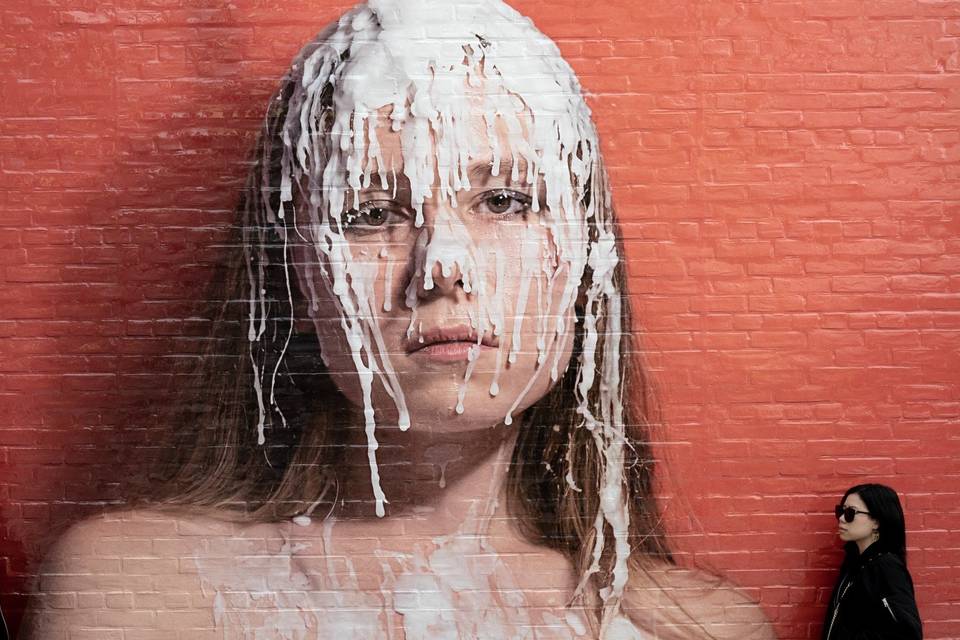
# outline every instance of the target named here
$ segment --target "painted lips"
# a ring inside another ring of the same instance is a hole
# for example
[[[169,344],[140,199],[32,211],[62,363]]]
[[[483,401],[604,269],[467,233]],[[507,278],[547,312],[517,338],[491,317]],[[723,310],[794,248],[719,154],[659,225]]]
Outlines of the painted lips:
[[[422,332],[418,337],[409,339],[407,350],[408,355],[426,359],[437,362],[462,362],[468,360],[472,349],[477,348],[481,351],[496,349],[499,345],[498,339],[494,336],[486,334],[480,337],[474,329],[466,325],[458,325],[450,327],[435,327]]]

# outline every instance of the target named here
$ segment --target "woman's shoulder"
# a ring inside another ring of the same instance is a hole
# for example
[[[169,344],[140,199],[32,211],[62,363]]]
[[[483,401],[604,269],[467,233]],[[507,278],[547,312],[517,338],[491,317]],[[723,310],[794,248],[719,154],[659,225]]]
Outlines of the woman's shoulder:
[[[67,558],[89,556],[105,558],[116,556],[159,556],[172,555],[188,550],[192,542],[199,542],[212,536],[226,536],[235,535],[245,526],[241,523],[220,517],[211,512],[180,509],[138,509],[109,511],[78,522],[69,527],[56,541],[47,554],[45,565]],[[168,544],[172,540],[181,541],[179,545]]]
[[[664,563],[656,564],[650,563],[632,570],[624,600],[624,610],[639,627],[657,629],[659,637],[692,639],[697,638],[752,640],[776,640],[772,626],[760,607],[748,594],[724,579],[700,570],[683,568]]]
[[[906,569],[905,559],[895,552],[887,550],[881,550],[872,557],[863,563],[864,567],[872,566],[888,568],[889,567],[894,567],[898,569]]]
[[[65,531],[49,549],[37,575],[24,628],[27,638],[54,638],[79,629],[109,629],[178,627],[167,610],[179,609],[184,618],[208,619],[212,602],[205,596],[196,568],[196,558],[202,557],[214,538],[228,539],[236,535],[242,525],[200,513],[154,509],[139,509],[106,513],[80,521]]]
[[[888,587],[905,585],[912,589],[912,579],[904,559],[899,554],[889,551],[881,551],[862,564],[859,573],[859,581],[869,589],[882,589]]]
[[[856,572],[861,580],[873,578],[876,579],[886,575],[891,576],[909,576],[909,572],[904,558],[894,552],[887,550],[880,550],[871,552],[868,550],[868,556],[863,558]]]

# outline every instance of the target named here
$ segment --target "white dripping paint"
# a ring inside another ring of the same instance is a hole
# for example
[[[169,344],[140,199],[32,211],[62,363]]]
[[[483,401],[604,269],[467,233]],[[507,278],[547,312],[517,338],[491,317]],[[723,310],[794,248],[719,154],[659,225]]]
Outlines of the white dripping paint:
[[[378,590],[362,589],[348,552],[336,545],[332,535],[325,535],[321,551],[308,544],[286,541],[279,550],[261,549],[237,553],[197,554],[187,559],[194,563],[203,594],[211,594],[213,631],[220,637],[280,640],[357,640],[398,637],[408,640],[460,640],[466,638],[481,640],[584,640],[597,637],[586,624],[584,612],[566,608],[553,612],[531,605],[506,559],[493,549],[486,534],[470,531],[468,520],[458,532],[420,543],[412,552],[375,551],[376,563],[367,564],[382,573]],[[616,614],[599,637],[603,640],[644,640],[645,636],[624,614]],[[331,516],[325,531],[331,534],[338,524]],[[309,564],[301,564],[301,553]],[[226,544],[214,548],[229,549]]]
[[[327,494],[331,487],[331,484],[326,484],[319,496],[312,502],[304,512],[292,518],[292,522],[299,527],[309,527],[312,523],[312,517],[313,513],[320,504],[327,496]],[[330,511],[327,515],[328,517],[333,508],[331,507]],[[331,501],[335,504],[336,500]]]
[[[468,353],[468,362],[463,382],[458,390],[458,401],[455,410],[457,414],[463,414],[465,409],[464,406],[464,401],[468,388],[469,382],[473,374],[479,355],[481,346],[478,344],[472,346]]]
[[[520,351],[523,347],[521,337],[523,324],[531,283],[539,268],[539,248],[538,243],[530,241],[529,226],[524,231],[521,253],[521,270],[519,290],[517,300],[511,344],[511,348],[508,357],[508,363],[513,364],[517,362]]]
[[[392,298],[394,271],[396,265],[396,261],[390,259],[389,254],[386,247],[382,247],[378,257],[386,261],[385,272],[385,284],[384,288],[385,294],[382,307],[384,312],[390,312],[392,309]]]
[[[499,339],[503,334],[505,319],[504,295],[505,277],[505,259],[502,251],[499,247],[495,249],[494,259],[496,274],[494,295],[491,307],[491,321],[493,335]],[[505,341],[501,341],[497,348],[494,374],[489,389],[490,397],[495,397],[500,393],[499,378],[502,370],[505,345]],[[494,166],[495,171],[499,168]]]
[[[356,208],[360,189],[370,184],[375,171],[386,189],[388,169],[397,188],[396,165],[382,157],[376,127],[385,117],[402,137],[402,172],[407,178],[417,226],[424,225],[423,202],[435,195],[455,205],[458,192],[470,188],[465,169],[470,161],[492,150],[494,175],[507,158],[516,180],[523,164],[528,184],[544,183],[544,202],[535,188],[533,206],[553,243],[551,257],[525,255],[517,311],[522,317],[531,278],[537,270],[566,273],[551,340],[546,340],[539,326],[537,376],[541,373],[551,347],[562,343],[572,329],[566,319],[579,295],[587,264],[593,272],[585,296],[583,352],[578,363],[577,407],[604,460],[595,558],[602,552],[604,522],[614,531],[616,554],[613,582],[604,594],[608,611],[615,609],[626,579],[628,513],[623,488],[623,426],[619,366],[613,321],[607,323],[601,354],[598,317],[619,317],[611,303],[619,294],[612,280],[618,258],[600,183],[597,137],[577,80],[552,41],[538,32],[527,19],[497,0],[463,0],[454,5],[436,0],[371,0],[344,15],[320,44],[309,48],[293,69],[300,79],[291,97],[283,134],[281,209],[275,214],[269,206],[269,184],[263,186],[267,222],[284,229],[284,207],[290,206],[313,242],[323,281],[333,295],[362,389],[371,478],[379,515],[383,515],[386,497],[379,484],[373,386],[378,380],[395,401],[401,430],[410,425],[403,394],[377,332],[372,280],[377,272],[353,257],[340,220],[349,193]],[[417,324],[418,287],[430,288],[434,268],[460,271],[464,290],[472,290],[480,308],[471,319],[480,333],[500,331],[503,323],[500,264],[493,301],[485,292],[484,270],[468,238],[459,237],[456,221],[446,219],[440,233],[421,232],[416,243],[416,272],[404,299],[410,314],[408,337]],[[262,259],[250,267],[250,342],[262,341],[267,313]],[[258,428],[263,443],[265,373],[253,358],[260,413]],[[475,140],[469,128],[470,114],[479,108],[487,125],[486,140]],[[520,332],[515,323],[508,361],[516,361]],[[497,381],[501,363],[499,353],[490,395],[500,392]],[[600,407],[592,407],[588,397],[599,384]],[[507,149],[501,149],[497,126],[508,131]],[[332,85],[332,110],[320,99]],[[310,196],[294,202],[293,184]],[[558,378],[559,348],[549,374]],[[592,185],[588,204],[583,205],[586,185]],[[604,364],[598,379],[598,357]]]
[[[537,305],[538,313],[537,317],[533,320],[535,324],[537,356],[537,366],[539,367],[546,361],[546,327],[549,317],[549,312],[551,305],[544,289],[544,277],[542,273],[537,275],[536,281]],[[546,272],[548,268],[548,259],[541,257],[542,271]]]
[[[337,536],[338,528],[357,524],[329,517],[312,532],[275,523],[222,530],[208,535],[203,550],[190,553],[203,593],[212,599],[214,631],[226,638],[266,638],[282,640],[359,640],[400,637],[410,640],[504,640],[584,640],[598,637],[585,622],[585,611],[577,606],[559,607],[553,612],[530,600],[521,585],[524,576],[511,567],[510,554],[499,553],[490,527],[498,516],[503,477],[492,473],[487,489],[470,506],[459,528],[447,535],[422,540],[397,549],[375,549],[362,566],[355,565],[351,558],[357,531],[351,528]],[[622,614],[616,613],[599,636],[602,640],[642,640],[645,636]],[[504,464],[510,449],[502,444],[495,463]],[[374,589],[364,585],[363,580],[378,583]]]

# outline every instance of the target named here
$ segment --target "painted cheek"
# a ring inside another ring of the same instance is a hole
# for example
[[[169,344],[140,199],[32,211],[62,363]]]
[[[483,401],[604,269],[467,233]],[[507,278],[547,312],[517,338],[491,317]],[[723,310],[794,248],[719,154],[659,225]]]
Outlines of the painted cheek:
[[[382,303],[382,310],[388,313],[392,311],[396,294],[394,288],[395,276],[395,272],[397,265],[397,261],[388,256],[385,260],[385,264],[382,273],[382,289],[381,293]]]

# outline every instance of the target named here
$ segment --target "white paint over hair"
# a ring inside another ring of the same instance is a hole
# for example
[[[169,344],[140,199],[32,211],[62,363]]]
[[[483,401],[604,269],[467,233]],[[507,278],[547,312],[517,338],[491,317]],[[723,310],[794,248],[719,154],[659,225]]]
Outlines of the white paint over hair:
[[[505,359],[515,361],[520,345],[520,323],[534,285],[539,308],[536,378],[546,370],[556,380],[561,348],[572,329],[567,321],[580,295],[586,300],[582,314],[583,350],[578,362],[577,397],[584,428],[591,430],[603,464],[594,558],[601,558],[606,523],[615,536],[613,583],[601,591],[608,613],[616,610],[627,578],[629,512],[624,484],[624,430],[619,354],[620,300],[613,274],[619,259],[600,169],[597,135],[577,79],[554,43],[511,7],[497,0],[370,0],[345,14],[325,39],[310,46],[294,65],[295,86],[284,127],[280,209],[272,212],[265,194],[268,221],[286,236],[285,210],[293,211],[295,232],[312,240],[323,281],[335,299],[362,391],[371,480],[380,516],[387,498],[380,486],[372,390],[378,381],[395,401],[400,429],[411,426],[403,392],[383,346],[376,320],[378,308],[389,309],[390,301],[375,302],[373,285],[379,268],[354,257],[340,218],[345,210],[359,205],[359,191],[377,179],[384,189],[399,168],[408,180],[417,227],[423,224],[423,204],[429,198],[447,199],[455,205],[458,193],[469,189],[468,163],[491,155],[494,176],[507,161],[516,180],[523,169],[528,185],[544,184],[544,202],[533,189],[538,224],[546,225],[550,251],[524,247],[512,346]],[[435,268],[446,275],[456,268],[478,311],[471,319],[479,334],[504,332],[501,258],[487,266],[459,221],[441,218],[418,235],[414,280],[405,292],[411,335],[417,321],[417,287],[432,288]],[[251,270],[250,342],[263,340],[266,311],[262,264]],[[381,123],[401,134],[402,167],[384,159],[376,132]],[[511,414],[528,390],[505,390],[498,385],[496,372],[489,393],[517,392]],[[486,139],[477,139],[470,122],[479,111],[486,126]],[[256,368],[258,398],[267,392],[269,372]],[[485,272],[496,269],[495,290],[489,292]],[[262,438],[264,413],[272,409],[261,401],[258,427]],[[558,308],[551,308],[555,286],[560,286]],[[294,185],[308,196],[294,201]],[[508,132],[504,149],[499,131]]]

